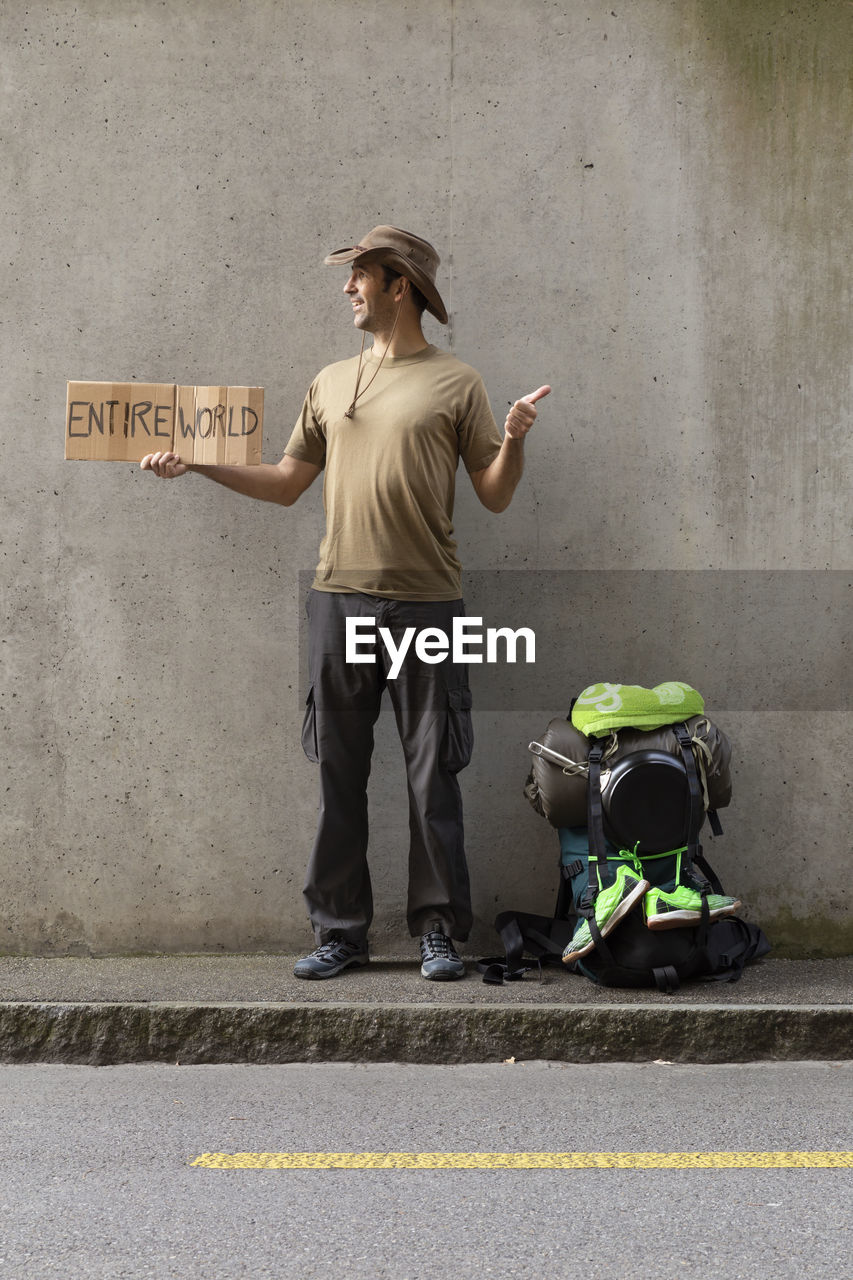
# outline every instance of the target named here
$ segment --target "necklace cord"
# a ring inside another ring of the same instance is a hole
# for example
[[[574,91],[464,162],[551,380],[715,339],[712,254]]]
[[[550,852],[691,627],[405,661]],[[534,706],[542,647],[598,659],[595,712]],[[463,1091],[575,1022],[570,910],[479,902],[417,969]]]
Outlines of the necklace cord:
[[[352,419],[358,400],[365,394],[380,371],[386,355],[393,339],[401,312],[403,298],[400,298],[390,336],[375,371],[363,389],[359,390],[362,372],[365,338],[366,334],[362,333],[362,341],[356,380],[354,397],[344,416],[348,419]]]

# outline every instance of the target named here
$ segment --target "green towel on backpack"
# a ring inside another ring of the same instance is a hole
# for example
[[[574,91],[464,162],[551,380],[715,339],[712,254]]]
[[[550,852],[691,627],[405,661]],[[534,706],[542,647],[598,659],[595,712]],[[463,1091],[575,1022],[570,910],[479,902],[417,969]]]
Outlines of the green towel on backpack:
[[[651,689],[640,686],[603,683],[591,684],[576,698],[571,717],[572,723],[577,730],[590,737],[603,737],[613,730],[628,726],[644,730],[651,730],[682,721],[704,712],[704,700],[696,690],[687,684],[673,681],[661,684]]]

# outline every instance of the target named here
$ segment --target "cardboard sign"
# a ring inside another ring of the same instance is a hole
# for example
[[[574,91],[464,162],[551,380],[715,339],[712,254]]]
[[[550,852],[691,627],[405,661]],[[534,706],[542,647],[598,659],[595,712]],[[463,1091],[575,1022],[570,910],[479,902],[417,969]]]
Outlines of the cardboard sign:
[[[207,464],[253,465],[261,462],[263,415],[263,387],[215,387],[154,384],[94,382],[68,382],[65,433],[65,460],[139,461],[146,455],[157,451],[174,451],[184,463]]]

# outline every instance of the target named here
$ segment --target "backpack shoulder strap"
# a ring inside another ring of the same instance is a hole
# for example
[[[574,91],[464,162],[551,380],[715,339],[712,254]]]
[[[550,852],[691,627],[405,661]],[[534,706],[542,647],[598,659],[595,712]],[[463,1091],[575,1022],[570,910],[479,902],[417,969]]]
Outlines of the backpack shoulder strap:
[[[587,794],[589,854],[588,863],[589,884],[580,905],[580,913],[590,921],[594,921],[594,902],[599,886],[598,874],[600,866],[606,862],[606,853],[603,820],[601,788],[601,765],[604,748],[601,740],[596,740],[590,749],[588,757],[589,768]]]
[[[522,912],[506,911],[496,916],[495,925],[504,946],[505,954],[501,957],[491,957],[480,960],[477,967],[483,974],[483,983],[501,985],[505,982],[521,980],[528,971],[537,968],[540,976],[544,965],[561,963],[563,953],[572,938],[576,922],[576,918],[562,919],[544,917]],[[525,955],[533,958],[534,964],[524,963]]]
[[[705,857],[702,845],[698,845],[694,860],[694,864],[703,874],[710,884],[712,890],[715,894],[722,895],[724,891],[721,883],[713,868]]]
[[[698,835],[704,816],[704,808],[700,784],[691,742],[691,735],[686,723],[680,723],[672,727],[678,742],[682,760],[685,767],[689,790],[689,810],[687,828],[687,852],[685,861],[689,870],[699,855]]]

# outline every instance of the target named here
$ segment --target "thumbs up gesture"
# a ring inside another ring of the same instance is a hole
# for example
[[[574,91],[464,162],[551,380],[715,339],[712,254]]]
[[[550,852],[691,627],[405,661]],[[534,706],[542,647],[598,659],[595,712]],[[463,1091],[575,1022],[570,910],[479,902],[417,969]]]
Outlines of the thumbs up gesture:
[[[537,417],[536,403],[550,393],[551,389],[550,385],[543,385],[533,392],[516,401],[510,408],[505,421],[505,434],[512,439],[523,439],[532,427]]]

